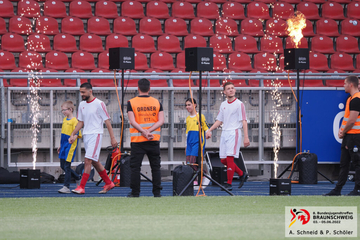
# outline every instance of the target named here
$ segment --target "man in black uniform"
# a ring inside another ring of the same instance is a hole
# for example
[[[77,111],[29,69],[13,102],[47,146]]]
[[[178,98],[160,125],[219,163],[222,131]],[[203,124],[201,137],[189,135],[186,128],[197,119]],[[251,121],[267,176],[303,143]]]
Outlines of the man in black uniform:
[[[342,187],[346,184],[350,166],[351,159],[353,161],[355,168],[355,185],[354,190],[347,194],[349,196],[360,196],[360,157],[358,153],[353,151],[355,146],[360,147],[360,93],[358,89],[359,79],[354,75],[346,77],[344,84],[345,92],[351,94],[347,101],[345,111],[344,118],[338,134],[339,138],[343,139],[341,147],[340,172],[339,173],[338,181],[335,188],[328,193],[323,195],[328,196],[340,196]]]

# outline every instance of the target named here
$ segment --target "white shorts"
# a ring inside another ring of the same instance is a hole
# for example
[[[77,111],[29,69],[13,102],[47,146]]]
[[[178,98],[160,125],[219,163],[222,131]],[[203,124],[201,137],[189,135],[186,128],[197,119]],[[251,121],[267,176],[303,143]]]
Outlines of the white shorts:
[[[220,145],[219,151],[219,155],[221,159],[225,158],[228,156],[234,156],[234,158],[238,158],[239,156],[240,146],[242,137],[240,129],[237,129],[233,130],[223,130],[221,134]]]
[[[102,134],[86,134],[82,136],[84,137],[83,138],[85,150],[85,158],[92,159],[90,160],[98,161],[100,153],[102,140]]]

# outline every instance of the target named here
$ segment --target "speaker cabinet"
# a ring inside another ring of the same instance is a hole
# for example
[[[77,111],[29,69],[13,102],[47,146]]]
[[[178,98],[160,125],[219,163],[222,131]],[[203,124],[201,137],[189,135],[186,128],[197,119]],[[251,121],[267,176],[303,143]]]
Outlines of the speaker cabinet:
[[[290,70],[294,69],[298,70],[303,69],[309,69],[309,49],[303,48],[294,48],[290,49],[285,49],[284,52],[284,69],[286,70]]]
[[[20,188],[25,189],[31,189],[40,188],[40,170],[34,169],[36,170],[30,169],[21,169],[20,172]]]
[[[194,48],[186,48],[185,51],[185,61],[186,71],[213,71],[213,48],[201,47],[198,47]]]
[[[120,69],[130,69],[130,70],[135,68],[134,49],[135,48],[124,48],[118,47],[120,48],[109,48],[109,69],[113,70]]]

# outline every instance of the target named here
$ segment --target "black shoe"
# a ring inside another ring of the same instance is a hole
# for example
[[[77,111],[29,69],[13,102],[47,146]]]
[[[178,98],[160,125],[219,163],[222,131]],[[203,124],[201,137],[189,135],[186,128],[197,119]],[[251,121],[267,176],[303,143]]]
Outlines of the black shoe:
[[[341,196],[341,191],[333,189],[334,190],[332,190],[328,193],[322,195],[324,196]]]
[[[232,185],[231,184],[227,184],[227,183],[222,186],[228,190],[228,191],[232,191]],[[226,191],[225,190],[221,188],[222,191]]]
[[[162,197],[162,195],[160,194],[155,194],[154,197]]]
[[[126,196],[129,198],[136,198],[140,196],[138,195],[136,195],[131,192]]]
[[[249,177],[248,173],[247,172],[243,172],[243,174],[240,178],[240,179],[239,187],[237,188],[241,188],[247,180]]]
[[[355,190],[354,188],[354,190],[347,194],[346,196],[360,196],[360,190]]]

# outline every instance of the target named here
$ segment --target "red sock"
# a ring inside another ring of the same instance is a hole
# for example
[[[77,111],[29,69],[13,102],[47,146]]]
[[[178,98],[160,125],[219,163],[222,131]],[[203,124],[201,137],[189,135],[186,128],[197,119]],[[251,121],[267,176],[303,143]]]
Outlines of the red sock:
[[[234,162],[234,157],[231,156],[227,156],[226,160],[227,164],[227,182],[228,184],[232,184],[232,182],[235,170],[235,166],[236,166]]]
[[[234,163],[235,167],[235,172],[241,177],[243,175],[243,171]]]
[[[80,187],[84,189],[90,175],[86,173],[83,173],[80,184]]]
[[[226,158],[222,159],[221,158],[221,163],[225,165],[227,165],[227,163]]]
[[[111,184],[111,181],[107,174],[105,168],[103,171],[99,172],[100,177],[103,179],[106,185]]]

